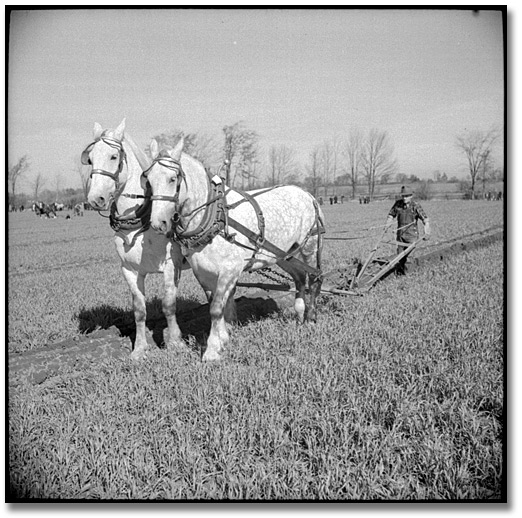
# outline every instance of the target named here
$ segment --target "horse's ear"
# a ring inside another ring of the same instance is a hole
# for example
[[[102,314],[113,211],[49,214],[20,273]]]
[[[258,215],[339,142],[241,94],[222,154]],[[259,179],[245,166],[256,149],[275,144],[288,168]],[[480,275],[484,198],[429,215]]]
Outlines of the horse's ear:
[[[184,145],[184,137],[181,137],[180,139],[174,148],[174,149],[170,150],[169,153],[171,157],[178,161],[180,160]]]
[[[116,139],[121,141],[123,138],[125,129],[125,125],[126,119],[124,118],[120,124],[116,129],[114,135],[114,136]]]
[[[95,122],[93,132],[94,140],[98,140],[103,132],[103,129],[99,123]]]
[[[158,156],[159,152],[159,147],[157,141],[154,139],[152,139],[149,147],[151,155],[152,160],[153,160]]]

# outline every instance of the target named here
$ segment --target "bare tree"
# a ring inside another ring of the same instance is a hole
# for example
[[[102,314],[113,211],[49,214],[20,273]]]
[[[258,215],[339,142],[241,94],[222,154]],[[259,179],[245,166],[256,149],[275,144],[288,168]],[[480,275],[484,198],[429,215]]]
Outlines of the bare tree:
[[[309,164],[305,167],[308,174],[305,180],[305,185],[314,197],[317,197],[321,183],[321,157],[320,159],[321,152],[320,148],[316,147],[309,155]]]
[[[42,189],[44,188],[46,181],[43,175],[43,173],[39,172],[36,176],[32,183],[33,187],[33,194],[35,202],[38,201],[39,194]]]
[[[359,178],[362,147],[362,135],[359,129],[352,129],[345,145],[344,152],[348,162],[347,168],[348,172],[348,175],[352,190],[352,200],[356,195],[356,190]]]
[[[340,174],[342,158],[341,160],[342,150],[342,144],[340,139],[338,136],[334,136],[330,139],[329,144],[331,156],[331,163],[332,183],[334,186],[334,190],[337,183],[337,178]]]
[[[295,173],[296,167],[294,150],[284,145],[277,146],[271,146],[269,152],[268,160],[269,180],[269,185],[276,185],[281,183],[285,183],[290,176]]]
[[[237,175],[240,175],[241,181],[241,189],[251,188],[257,177],[256,173],[259,162],[258,155],[259,157],[259,150],[257,141],[257,137],[253,138],[249,138],[245,139],[241,148],[237,165],[232,178],[232,184],[236,183]]]
[[[242,189],[249,190],[255,188],[258,182],[260,162],[257,157],[258,155],[258,150],[256,149],[255,156],[251,157],[252,159],[246,164],[247,166],[243,171],[241,176],[242,180]]]
[[[328,193],[328,187],[331,182],[330,178],[334,179],[333,178],[334,165],[335,161],[333,149],[331,142],[325,141],[320,148],[319,160],[320,158],[320,167],[322,172],[324,191],[324,196],[327,197]]]
[[[475,200],[475,189],[476,181],[485,161],[488,160],[493,146],[499,137],[499,131],[493,128],[487,131],[474,130],[472,131],[465,131],[456,137],[456,146],[464,152],[466,156],[468,164],[468,169],[471,180],[471,197]]]
[[[24,155],[19,159],[17,163],[9,168],[8,173],[8,180],[11,191],[13,202],[15,202],[16,194],[16,186],[19,180],[23,178],[30,165],[28,156]]]
[[[220,161],[219,150],[219,145],[213,137],[205,134],[195,133],[187,133],[180,129],[175,130],[158,134],[153,137],[161,147],[162,145],[167,146],[174,147],[181,138],[184,137],[184,152],[201,162],[205,168],[217,167]],[[148,149],[145,151],[150,155],[150,150]]]
[[[408,179],[408,175],[407,175],[403,173],[397,173],[395,176],[395,181],[398,183],[405,183],[409,181]]]
[[[61,173],[57,173],[54,178],[55,184],[55,188],[56,192],[55,197],[55,201],[58,201],[60,196],[60,192],[62,183],[62,177]]]
[[[341,169],[341,156],[342,144],[340,140],[336,135],[330,139],[325,141],[319,148],[320,152],[319,159],[320,157],[320,165],[322,173],[325,192],[324,193],[327,197],[329,185],[333,185],[335,191],[336,181],[337,177],[340,175]]]
[[[495,167],[491,172],[491,180],[498,182],[503,182],[504,180],[504,171],[503,167]]]
[[[437,183],[444,183],[448,181],[448,178],[446,173],[439,170],[436,170],[432,172],[433,177],[433,181]]]
[[[481,167],[482,192],[482,197],[485,198],[486,185],[488,181],[492,179],[494,170],[491,158],[491,150],[489,149],[484,152],[484,155]]]
[[[385,175],[390,175],[394,174],[397,167],[396,161],[393,156],[393,147],[387,133],[388,132],[372,129],[369,134],[364,144],[361,159],[362,170],[368,187],[368,194],[371,200],[374,196],[376,182]]]
[[[84,200],[87,200],[88,193],[91,168],[90,166],[82,164],[80,158],[78,157],[75,163],[75,168],[72,170],[78,174],[81,182],[81,186],[84,194]]]
[[[224,149],[224,158],[226,166],[225,175],[225,182],[229,185],[233,185],[238,175],[243,178],[245,174],[251,174],[249,173],[253,168],[253,164],[257,162],[258,148],[257,149],[258,136],[256,132],[245,128],[243,122],[240,121],[232,125],[223,127],[223,131],[225,136]]]

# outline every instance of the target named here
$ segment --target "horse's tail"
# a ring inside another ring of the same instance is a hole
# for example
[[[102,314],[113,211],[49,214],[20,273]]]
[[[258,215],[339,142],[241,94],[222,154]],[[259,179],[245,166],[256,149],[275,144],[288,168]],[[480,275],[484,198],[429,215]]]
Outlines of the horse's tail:
[[[325,233],[324,216],[316,199],[312,197],[316,216],[315,219],[315,229],[317,233],[318,238],[317,238],[316,261],[317,269],[321,271],[322,259],[323,235]]]

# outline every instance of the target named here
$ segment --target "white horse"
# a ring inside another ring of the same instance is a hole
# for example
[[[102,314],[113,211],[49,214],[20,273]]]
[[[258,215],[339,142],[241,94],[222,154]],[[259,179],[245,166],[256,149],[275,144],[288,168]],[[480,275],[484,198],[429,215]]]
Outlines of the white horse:
[[[240,274],[245,270],[251,271],[277,264],[291,275],[296,285],[295,309],[301,323],[307,318],[315,320],[315,299],[321,288],[320,256],[322,244],[323,215],[316,201],[310,194],[295,186],[284,186],[245,193],[226,187],[217,175],[210,179],[201,163],[183,152],[183,139],[172,149],[159,151],[157,142],[153,140],[150,147],[153,160],[151,168],[144,173],[152,188],[151,227],[165,235],[169,235],[182,244],[182,249],[197,279],[209,296],[211,321],[211,329],[203,361],[220,359],[220,349],[230,340],[224,319],[233,312],[233,294]],[[305,303],[307,276],[309,280],[309,302]]]
[[[159,234],[150,228],[150,194],[141,178],[142,171],[150,165],[150,161],[125,131],[125,118],[115,130],[104,130],[97,122],[94,127],[94,141],[82,152],[82,163],[92,166],[90,185],[88,195],[88,201],[95,210],[111,210],[111,225],[115,231],[115,245],[121,261],[122,270],[131,292],[136,326],[136,338],[132,358],[138,359],[143,357],[149,347],[146,336],[146,313],[145,280],[147,274],[163,272],[164,276],[164,296],[162,300],[162,306],[168,325],[164,339],[166,346],[180,348],[184,346],[176,317],[176,296],[182,268],[188,268],[186,261],[184,265],[179,245],[163,235]]]

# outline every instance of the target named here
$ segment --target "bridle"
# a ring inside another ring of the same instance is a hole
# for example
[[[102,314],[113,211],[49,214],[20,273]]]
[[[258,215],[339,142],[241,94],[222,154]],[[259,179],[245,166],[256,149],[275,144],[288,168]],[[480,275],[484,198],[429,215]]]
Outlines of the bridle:
[[[223,182],[219,179],[219,182],[211,181],[207,173],[208,191],[208,200],[189,212],[181,213],[182,208],[179,202],[180,191],[182,182],[186,182],[186,176],[180,161],[173,158],[166,152],[162,152],[153,162],[150,168],[143,172],[143,176],[147,178],[149,171],[156,163],[177,173],[176,191],[174,195],[151,195],[151,200],[167,201],[174,203],[174,212],[171,219],[172,225],[172,231],[167,235],[188,248],[192,248],[208,242],[223,229],[226,224],[225,195]],[[187,230],[181,219],[188,218],[204,210],[201,222],[192,230]]]
[[[126,155],[121,141],[117,139],[108,136],[104,133],[93,142],[82,152],[81,159],[81,163],[85,165],[92,165],[89,155],[94,146],[100,141],[102,141],[119,152],[119,162],[117,170],[114,173],[103,169],[92,169],[90,175],[90,179],[96,174],[107,176],[110,178],[118,185],[120,172],[122,171],[123,165],[126,160]]]
[[[135,199],[145,199],[144,203],[137,209],[127,214],[121,215],[118,213],[115,201],[112,194],[108,217],[103,215],[101,210],[98,211],[101,216],[109,218],[111,227],[117,232],[121,230],[134,230],[138,229],[140,233],[147,230],[150,224],[150,213],[151,209],[150,196],[151,195],[150,186],[147,185],[144,194],[121,193],[120,196]],[[119,152],[119,163],[116,171],[112,172],[102,169],[91,169],[90,178],[97,174],[109,177],[115,182],[116,190],[120,189],[119,180],[119,176],[127,159],[122,141],[106,135],[106,131],[104,131],[99,138],[87,146],[81,155],[81,163],[85,165],[92,165],[89,155],[94,146],[100,141],[115,149]]]
[[[142,173],[143,177],[146,179],[151,169],[156,163],[172,171],[176,172],[176,191],[174,196],[162,195],[151,195],[149,200],[169,201],[174,203],[175,211],[173,218],[173,222],[177,223],[180,217],[179,212],[179,196],[182,182],[187,180],[180,161],[176,160],[166,153],[162,153],[152,162],[151,166]]]

